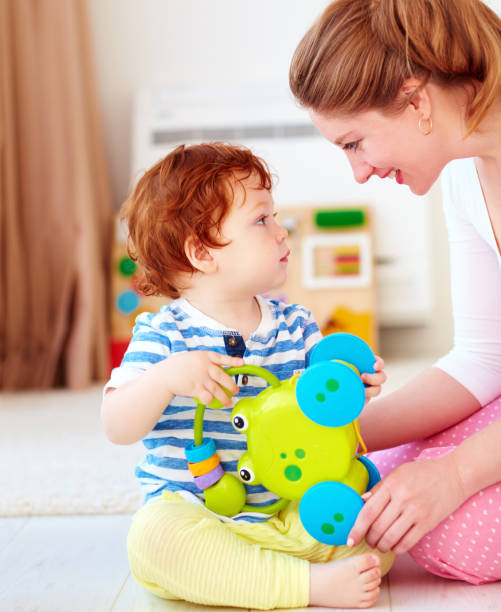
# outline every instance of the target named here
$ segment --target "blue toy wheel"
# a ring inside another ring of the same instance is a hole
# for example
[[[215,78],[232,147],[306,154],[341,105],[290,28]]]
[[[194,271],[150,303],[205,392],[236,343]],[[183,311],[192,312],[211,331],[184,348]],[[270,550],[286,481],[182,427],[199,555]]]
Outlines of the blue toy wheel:
[[[318,424],[328,427],[338,427],[348,424],[357,418],[365,405],[365,389],[360,377],[347,365],[336,362],[325,361],[308,367],[298,379],[296,386],[296,399],[301,410],[309,419]]]
[[[369,480],[366,491],[368,491],[376,484],[381,480],[380,474],[377,468],[373,462],[365,456],[362,456],[357,459],[362,463],[363,463],[367,470],[369,475]]]
[[[300,519],[306,531],[315,539],[325,544],[332,545],[345,545],[349,534],[364,503],[360,495],[352,488],[342,483],[331,481],[324,481],[313,486],[305,492],[299,504],[299,513]]]
[[[372,350],[367,343],[358,337],[352,334],[341,332],[328,335],[324,338],[313,348],[310,359],[310,364],[315,364],[323,361],[336,360],[342,360],[355,366],[360,373],[375,373],[374,369],[375,357]]]

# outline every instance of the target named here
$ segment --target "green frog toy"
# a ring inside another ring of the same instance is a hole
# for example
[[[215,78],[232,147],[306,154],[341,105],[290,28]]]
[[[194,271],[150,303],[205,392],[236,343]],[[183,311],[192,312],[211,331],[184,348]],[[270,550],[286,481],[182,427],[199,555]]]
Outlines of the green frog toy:
[[[363,455],[366,449],[360,434],[357,418],[365,405],[365,388],[359,372],[374,372],[375,357],[368,345],[358,337],[343,332],[324,337],[313,349],[308,367],[302,373],[282,382],[267,370],[257,366],[247,365],[226,370],[229,375],[248,374],[261,377],[270,384],[255,397],[238,400],[232,412],[232,423],[235,430],[247,436],[247,449],[238,462],[238,478],[223,471],[212,439],[203,437],[203,418],[205,407],[198,401],[195,422],[195,441],[184,450],[197,487],[204,490],[206,507],[226,517],[249,511],[273,514],[293,500],[299,502],[299,516],[306,531],[320,542],[333,545],[345,544],[349,533],[363,504],[362,495],[381,479],[376,467]],[[243,483],[264,486],[281,498],[267,507],[246,505],[246,491]],[[210,408],[222,408],[221,403],[216,400],[210,404]]]

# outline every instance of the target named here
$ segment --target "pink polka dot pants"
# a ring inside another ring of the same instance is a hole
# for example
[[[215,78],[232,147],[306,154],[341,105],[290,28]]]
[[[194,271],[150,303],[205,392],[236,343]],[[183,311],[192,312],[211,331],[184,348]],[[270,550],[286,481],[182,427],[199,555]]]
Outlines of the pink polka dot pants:
[[[441,577],[465,581],[476,585],[501,580],[501,481],[481,491],[469,499],[452,514],[419,541],[409,552],[413,559],[426,570]],[[411,461],[421,461],[433,458],[449,452],[463,440],[501,417],[501,396],[460,423],[429,438],[390,449],[368,454],[377,467],[383,477],[400,464]]]

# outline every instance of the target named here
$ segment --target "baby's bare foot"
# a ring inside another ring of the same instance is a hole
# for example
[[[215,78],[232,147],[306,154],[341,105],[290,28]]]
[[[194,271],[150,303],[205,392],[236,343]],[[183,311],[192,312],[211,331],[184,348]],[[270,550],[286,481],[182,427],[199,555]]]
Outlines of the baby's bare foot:
[[[310,606],[319,606],[337,608],[367,608],[373,605],[379,595],[381,582],[380,561],[378,556],[373,553],[365,553],[360,555],[326,563],[310,564]]]

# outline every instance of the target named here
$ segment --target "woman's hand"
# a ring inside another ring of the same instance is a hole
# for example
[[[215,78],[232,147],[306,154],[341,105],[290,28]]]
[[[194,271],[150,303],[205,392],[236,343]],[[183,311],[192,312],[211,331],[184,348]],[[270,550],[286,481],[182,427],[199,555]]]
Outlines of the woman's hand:
[[[180,396],[197,398],[206,405],[210,404],[213,399],[217,399],[226,407],[231,407],[232,401],[222,388],[226,388],[233,396],[240,391],[234,380],[221,367],[236,367],[244,365],[244,360],[239,357],[232,357],[209,351],[189,351],[172,355],[162,363],[164,368],[163,375],[165,383],[170,393]]]
[[[366,402],[380,394],[382,385],[388,379],[383,369],[384,367],[384,362],[382,358],[376,355],[376,360],[374,366],[375,373],[371,374],[363,373],[361,376],[363,382],[368,385],[365,390],[366,396]]]
[[[348,538],[348,545],[355,546],[365,537],[367,544],[384,552],[391,550],[398,555],[404,553],[414,546],[424,535],[433,529],[445,518],[460,506],[467,498],[463,489],[454,452],[447,455],[421,462],[406,463],[398,467],[363,496],[365,503]]]

